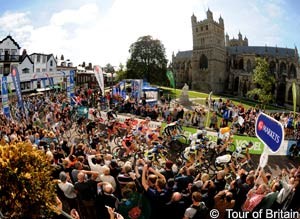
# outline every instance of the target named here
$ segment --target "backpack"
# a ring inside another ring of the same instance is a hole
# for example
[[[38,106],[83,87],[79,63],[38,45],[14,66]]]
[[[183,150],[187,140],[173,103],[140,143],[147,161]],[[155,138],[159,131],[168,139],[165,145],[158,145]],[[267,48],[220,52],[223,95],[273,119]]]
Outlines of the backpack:
[[[193,208],[197,210],[195,214],[192,218],[193,219],[205,219],[207,217],[208,213],[208,209],[205,204],[204,202],[201,202],[199,206],[196,206],[192,205],[191,208]]]

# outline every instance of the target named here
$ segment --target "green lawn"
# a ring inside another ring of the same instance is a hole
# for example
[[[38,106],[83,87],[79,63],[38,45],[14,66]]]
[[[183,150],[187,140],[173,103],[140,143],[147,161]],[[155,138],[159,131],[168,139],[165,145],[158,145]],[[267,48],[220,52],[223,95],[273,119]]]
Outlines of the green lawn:
[[[255,107],[260,104],[254,101],[244,99],[240,99],[235,97],[229,96],[231,97],[224,96],[220,96],[212,95],[212,98],[217,99],[221,98],[224,100],[228,99],[232,100],[235,105],[242,104],[245,108],[246,110],[250,108],[251,107]],[[194,91],[188,91],[189,97],[190,98],[204,98],[202,99],[193,100],[194,103],[198,104],[205,105],[205,98],[209,96],[207,95],[209,94],[200,92]],[[182,91],[181,89],[175,89],[167,87],[160,87],[163,91],[164,96],[167,98],[169,94],[172,99],[181,97],[180,96]],[[270,105],[268,105],[264,108],[267,110],[282,110],[282,108],[277,107]],[[222,117],[218,116],[218,125],[219,127]],[[231,124],[231,122],[229,122],[229,127]],[[210,118],[211,116],[211,112],[209,116]]]
[[[230,99],[232,100],[235,105],[242,103],[246,110],[250,108],[251,107],[255,107],[260,104],[257,102],[245,99],[238,99],[240,98],[229,96],[231,97],[226,96],[222,96],[212,95],[212,97],[213,99],[217,99],[222,98],[223,100]],[[193,100],[194,103],[205,105],[205,98],[208,97],[209,94],[201,92],[193,91],[188,91],[189,97],[190,98],[202,98],[204,99]],[[164,96],[166,97],[169,95],[172,99],[181,97],[180,96],[182,91],[181,89],[175,89],[167,87],[160,87],[163,91],[164,92]],[[272,105],[268,105],[264,108],[267,110],[281,110],[283,109]]]

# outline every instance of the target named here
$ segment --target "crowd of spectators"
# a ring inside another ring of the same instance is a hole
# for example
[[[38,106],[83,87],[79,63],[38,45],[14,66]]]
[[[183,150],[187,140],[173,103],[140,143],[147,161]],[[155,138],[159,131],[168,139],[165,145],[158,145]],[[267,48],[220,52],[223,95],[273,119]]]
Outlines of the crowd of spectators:
[[[222,170],[211,174],[201,173],[195,165],[180,165],[167,160],[162,166],[153,166],[143,158],[129,160],[121,163],[110,151],[103,150],[104,140],[99,137],[97,144],[93,145],[83,139],[79,142],[67,141],[64,134],[67,128],[62,124],[70,124],[70,116],[71,108],[66,102],[66,95],[56,93],[45,96],[25,97],[24,101],[26,109],[24,114],[20,113],[17,107],[12,108],[14,120],[7,120],[3,114],[0,121],[1,131],[1,141],[8,143],[19,141],[25,141],[30,143],[35,147],[44,151],[53,170],[52,175],[57,188],[57,194],[63,205],[63,210],[72,213],[73,218],[90,219],[98,218],[102,219],[111,218],[151,219],[168,218],[176,219],[203,218],[209,218],[209,211],[216,208],[220,213],[219,219],[227,218],[226,209],[251,212],[261,209],[286,210],[299,210],[299,192],[300,168],[285,168],[276,176],[261,169],[257,173],[253,170],[239,169],[229,182],[226,177],[228,170]],[[137,103],[130,99],[119,104],[113,102],[108,97],[103,97],[93,90],[77,89],[76,94],[76,100],[78,104],[103,108],[109,103],[119,107],[121,112],[128,112],[143,116],[149,116],[154,120],[158,120],[170,122],[183,119],[185,124],[201,128],[205,127],[207,111],[206,107],[200,107],[193,111],[187,112],[181,105],[176,105],[171,108],[167,102],[154,106],[149,106],[144,103]],[[260,109],[254,108],[246,111],[242,105],[234,106],[230,100],[224,102],[221,100],[213,102],[213,115],[210,121],[210,128],[217,129],[227,125],[230,120],[234,125],[236,116],[241,116],[245,122],[254,120]],[[218,124],[217,114],[222,115],[222,124]],[[289,115],[279,116],[275,114],[275,118],[282,120]],[[62,121],[60,126],[52,127]]]

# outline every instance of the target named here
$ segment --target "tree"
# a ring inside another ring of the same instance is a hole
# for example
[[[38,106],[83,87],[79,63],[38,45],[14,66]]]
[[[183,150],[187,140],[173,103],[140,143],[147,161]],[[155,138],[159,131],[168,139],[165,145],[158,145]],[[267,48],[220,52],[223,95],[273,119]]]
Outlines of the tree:
[[[55,186],[51,178],[51,166],[47,159],[45,154],[41,151],[34,149],[32,145],[24,142],[22,143],[4,144],[3,140],[1,140],[0,147],[0,190],[1,204],[0,209],[2,213],[9,216],[9,218],[39,218],[43,215],[50,219],[53,212],[53,207],[56,203]]]
[[[130,47],[130,50],[131,56],[128,60],[126,65],[127,69],[127,78],[147,79],[148,82],[160,84],[167,81],[166,74],[167,62],[164,45],[159,41],[161,40],[154,39],[150,36],[145,36],[138,38],[137,42],[133,43]]]
[[[113,66],[109,63],[105,65],[107,66],[104,67],[104,71],[108,73],[114,73],[115,71]]]
[[[274,98],[273,92],[273,88],[275,84],[275,79],[273,75],[269,73],[269,65],[265,59],[259,58],[255,58],[256,66],[254,70],[253,77],[252,79],[254,84],[256,84],[256,88],[255,88],[247,93],[248,96],[252,98],[256,96],[263,106],[271,102]]]
[[[119,65],[119,70],[116,71],[117,75],[116,81],[120,81],[127,78],[127,71],[124,70],[124,66],[121,62]]]

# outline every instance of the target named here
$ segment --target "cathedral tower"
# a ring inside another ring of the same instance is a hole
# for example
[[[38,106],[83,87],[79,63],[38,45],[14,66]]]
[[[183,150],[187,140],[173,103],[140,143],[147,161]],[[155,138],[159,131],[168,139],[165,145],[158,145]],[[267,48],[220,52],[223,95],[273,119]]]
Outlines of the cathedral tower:
[[[225,68],[226,52],[225,48],[224,21],[220,15],[219,22],[214,21],[213,17],[213,13],[208,9],[207,14],[207,19],[198,22],[196,16],[192,14],[191,20],[192,26],[193,42],[192,65],[192,89],[208,92],[212,91],[218,93],[224,91],[225,87],[224,85],[227,79]]]

